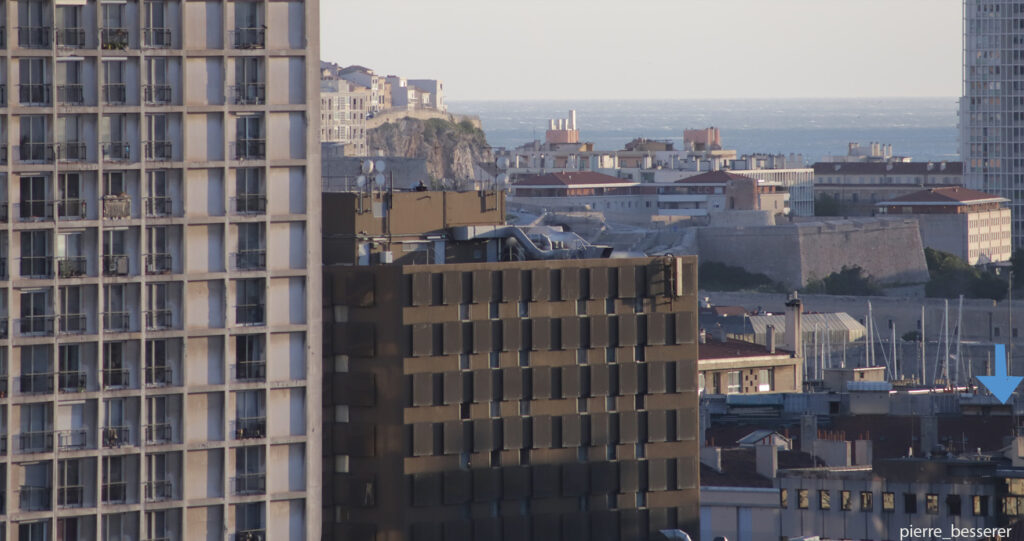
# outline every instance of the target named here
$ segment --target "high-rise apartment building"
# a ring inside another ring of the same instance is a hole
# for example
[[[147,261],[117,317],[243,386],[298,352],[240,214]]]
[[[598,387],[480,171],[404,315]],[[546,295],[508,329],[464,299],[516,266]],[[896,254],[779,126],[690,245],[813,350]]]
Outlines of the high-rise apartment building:
[[[964,163],[964,182],[967,187],[1009,199],[1012,216],[1012,236],[1015,247],[1024,244],[1024,67],[1020,64],[1024,58],[1024,2],[1001,0],[964,0],[964,43],[963,94],[960,104],[960,136],[961,158]]]
[[[320,392],[320,347],[320,168],[318,130],[318,2],[250,0],[11,0],[0,11],[0,372],[0,540],[320,540]]]

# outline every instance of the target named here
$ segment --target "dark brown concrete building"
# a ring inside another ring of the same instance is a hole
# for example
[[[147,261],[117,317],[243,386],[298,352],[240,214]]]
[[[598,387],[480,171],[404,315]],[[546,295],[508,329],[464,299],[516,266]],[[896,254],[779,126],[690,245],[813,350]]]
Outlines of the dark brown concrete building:
[[[695,535],[699,530],[696,274],[695,257],[646,259],[564,259],[417,265],[329,265],[325,270],[324,539],[391,541],[646,540],[657,530],[678,528]],[[441,226],[428,235],[447,244],[441,253],[458,254],[456,239]],[[345,237],[330,229],[332,218],[325,218],[325,244]],[[364,226],[354,234],[354,245],[370,242]],[[437,202],[449,197],[427,192]],[[325,217],[335,211],[325,203]]]

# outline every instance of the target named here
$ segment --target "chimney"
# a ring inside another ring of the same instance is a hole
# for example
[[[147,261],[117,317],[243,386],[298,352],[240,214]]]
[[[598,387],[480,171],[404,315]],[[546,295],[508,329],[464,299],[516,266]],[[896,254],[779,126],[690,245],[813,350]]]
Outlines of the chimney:
[[[813,414],[805,414],[801,416],[800,435],[800,451],[808,453],[813,453],[814,447],[814,443],[817,439],[818,434],[817,421],[817,416]]]
[[[699,334],[699,343],[704,345],[707,341],[707,333],[705,329],[700,329]]]
[[[756,446],[756,470],[759,475],[771,479],[775,479],[778,468],[778,449],[773,443],[761,444]]]
[[[768,350],[769,354],[776,354],[776,344],[775,327],[772,325],[768,325],[766,328],[766,346]]]
[[[724,329],[720,323],[717,323],[714,332],[714,337],[716,341],[723,343],[727,343],[727,338],[726,333]]]
[[[793,292],[786,304],[785,316],[786,320],[785,339],[785,347],[793,352],[793,356],[797,357],[801,357],[803,352],[802,347],[802,303],[798,297],[797,293]]]
[[[701,463],[711,468],[717,472],[722,473],[721,454],[721,447],[705,447],[700,449],[700,459]]]
[[[574,110],[570,110],[569,113],[570,124],[569,129],[571,130],[575,130],[577,129],[576,116],[576,111]]]

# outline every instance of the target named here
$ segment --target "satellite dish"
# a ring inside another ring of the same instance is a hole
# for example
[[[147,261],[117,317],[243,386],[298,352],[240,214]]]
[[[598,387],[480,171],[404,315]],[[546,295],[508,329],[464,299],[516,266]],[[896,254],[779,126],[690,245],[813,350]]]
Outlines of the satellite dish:
[[[385,171],[386,167],[386,162],[383,160],[377,160],[374,164],[374,168],[378,173],[382,173]]]
[[[372,172],[374,168],[374,164],[372,160],[367,159],[362,162],[362,170],[363,174],[368,174]]]
[[[497,176],[496,181],[500,184],[507,184],[509,180],[509,176],[504,173],[502,173]]]
[[[356,178],[356,183],[357,187],[361,188],[365,186],[366,182],[366,177],[363,175],[361,175]]]
[[[382,187],[384,185],[386,178],[385,180],[385,175],[381,173],[379,173],[375,176],[374,180],[375,182],[378,187]]]

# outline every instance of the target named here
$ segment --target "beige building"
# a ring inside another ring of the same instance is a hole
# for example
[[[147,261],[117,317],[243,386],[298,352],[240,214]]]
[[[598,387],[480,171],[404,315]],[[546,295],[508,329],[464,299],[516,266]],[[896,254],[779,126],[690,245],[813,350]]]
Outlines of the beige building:
[[[859,216],[872,215],[877,212],[877,203],[919,191],[923,189],[959,186],[963,185],[963,164],[959,162],[923,162],[919,163],[887,161],[861,161],[857,162],[820,162],[813,165],[814,199],[826,197],[836,202],[838,206],[838,214],[844,216]]]
[[[320,115],[321,119],[320,142],[343,143],[345,154],[353,156],[367,156],[366,123],[372,100],[370,89],[344,80],[331,78],[320,80]]]
[[[0,398],[0,538],[26,541],[165,540],[320,540],[321,461],[320,191],[318,120],[319,3],[315,1],[57,1],[8,1],[0,14],[0,29],[6,37],[0,113]]]

